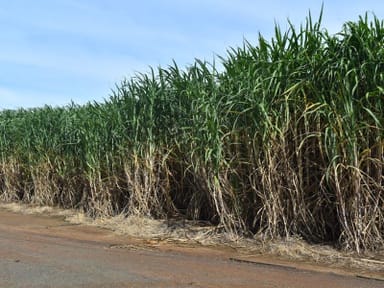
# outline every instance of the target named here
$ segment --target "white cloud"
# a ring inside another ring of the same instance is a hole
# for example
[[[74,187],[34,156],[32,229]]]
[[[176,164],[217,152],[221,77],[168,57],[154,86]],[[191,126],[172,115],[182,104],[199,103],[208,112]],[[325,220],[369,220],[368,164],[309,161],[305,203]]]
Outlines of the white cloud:
[[[275,22],[279,23],[283,30],[287,29],[287,17],[296,25],[304,22],[310,8],[313,18],[317,19],[323,0],[310,1],[256,0],[191,0],[187,1],[173,0],[144,0],[135,2],[119,0],[108,1],[100,0],[38,0],[32,1],[14,0],[2,2],[0,12],[0,74],[9,73],[8,77],[18,79],[21,84],[15,86],[17,81],[6,81],[0,78],[2,105],[29,105],[47,103],[68,103],[72,97],[79,102],[83,99],[108,97],[109,89],[125,76],[132,76],[136,71],[145,72],[151,66],[172,64],[172,59],[176,60],[180,67],[193,62],[194,57],[211,61],[214,54],[225,56],[227,48],[241,46],[244,38],[255,44],[259,32],[268,39],[273,36]],[[378,16],[383,16],[384,6],[373,0],[359,1],[336,1],[324,0],[324,18],[323,25],[332,33],[338,32],[345,21],[357,19],[357,15],[373,9]],[[28,79],[28,74],[56,75],[52,77],[36,77],[36,81],[42,81],[53,78],[53,83],[42,83],[33,86]],[[14,69],[7,71],[2,70],[14,65]],[[27,67],[25,74],[17,70]],[[71,90],[67,86],[76,86]]]
[[[46,105],[59,106],[65,105],[69,103],[68,101],[63,102],[63,95],[45,95],[42,93],[36,94],[36,91],[15,90],[3,87],[0,87],[0,109],[17,109],[22,107],[25,108],[37,107]]]

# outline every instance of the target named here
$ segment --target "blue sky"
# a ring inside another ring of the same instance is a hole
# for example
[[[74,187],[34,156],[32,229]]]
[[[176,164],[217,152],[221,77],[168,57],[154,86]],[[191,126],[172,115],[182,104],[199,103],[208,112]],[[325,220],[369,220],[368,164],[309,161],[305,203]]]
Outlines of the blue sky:
[[[309,10],[316,19],[319,14],[321,5],[324,1],[323,27],[332,33],[338,32],[345,21],[355,20],[367,11],[373,12],[380,18],[384,18],[384,2],[380,0],[349,1],[323,0],[304,1],[250,0],[147,0],[134,1],[113,0],[0,0],[0,109],[41,106],[45,104],[54,106],[67,104],[73,101],[79,104],[107,99],[115,85],[125,78],[133,77],[135,73],[148,71],[148,67],[167,66],[174,60],[183,68],[197,58],[212,61],[216,54],[224,56],[228,48],[242,45],[244,38],[253,43],[257,38],[259,32],[268,39],[272,36],[275,23],[279,23],[285,31],[288,17],[296,26],[304,22]]]

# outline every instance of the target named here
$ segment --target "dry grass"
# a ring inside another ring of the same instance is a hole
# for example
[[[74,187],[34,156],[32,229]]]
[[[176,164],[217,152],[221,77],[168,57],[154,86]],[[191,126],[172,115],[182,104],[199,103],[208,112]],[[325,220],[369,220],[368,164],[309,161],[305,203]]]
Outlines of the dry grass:
[[[179,242],[199,243],[205,245],[218,243],[224,239],[230,240],[230,236],[218,235],[215,231],[217,227],[199,225],[194,221],[180,221],[156,220],[150,217],[138,216],[128,216],[120,215],[112,217],[100,217],[92,218],[77,210],[55,208],[48,206],[36,206],[18,203],[0,203],[0,209],[5,209],[12,212],[30,215],[63,216],[65,221],[74,224],[80,224],[108,229],[119,235],[124,235],[148,239],[155,239]]]
[[[365,271],[371,271],[384,273],[384,251],[375,253],[368,253],[363,255],[359,255],[355,252],[340,251],[331,246],[310,244],[298,238],[292,238],[279,241],[274,241],[263,243],[263,245],[251,249],[252,245],[249,245],[250,251],[254,250],[257,253],[268,255],[273,255],[284,259],[309,263],[316,263],[322,265],[326,265],[330,268],[344,268]]]

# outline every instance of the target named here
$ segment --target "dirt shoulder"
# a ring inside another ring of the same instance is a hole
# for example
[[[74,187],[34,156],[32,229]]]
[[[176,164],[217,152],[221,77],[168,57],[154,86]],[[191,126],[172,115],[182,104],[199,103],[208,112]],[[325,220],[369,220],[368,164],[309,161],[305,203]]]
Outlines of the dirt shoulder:
[[[248,247],[210,243],[183,240],[177,241],[171,237],[136,237],[114,232],[108,229],[77,223],[68,214],[47,212],[48,216],[27,214],[11,212],[3,206],[0,210],[0,287],[310,287],[384,287],[384,268],[380,260],[366,259],[369,263],[365,268],[347,267],[340,267],[333,263],[316,263],[303,259],[290,260],[282,255],[262,254],[260,250],[253,250]],[[141,222],[144,231],[146,223]]]

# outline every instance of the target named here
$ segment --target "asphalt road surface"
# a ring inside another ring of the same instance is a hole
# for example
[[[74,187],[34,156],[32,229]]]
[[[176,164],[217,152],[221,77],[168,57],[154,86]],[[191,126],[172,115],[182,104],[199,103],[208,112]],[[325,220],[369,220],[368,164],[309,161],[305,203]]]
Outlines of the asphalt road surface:
[[[141,241],[116,235],[106,230],[78,225],[72,225],[57,217],[23,215],[0,210],[0,287],[26,287],[30,288],[57,287],[211,287],[312,287],[383,288],[384,282],[350,276],[296,269],[286,267],[234,261],[233,253],[202,247],[182,247],[174,245],[155,245],[149,241]]]

